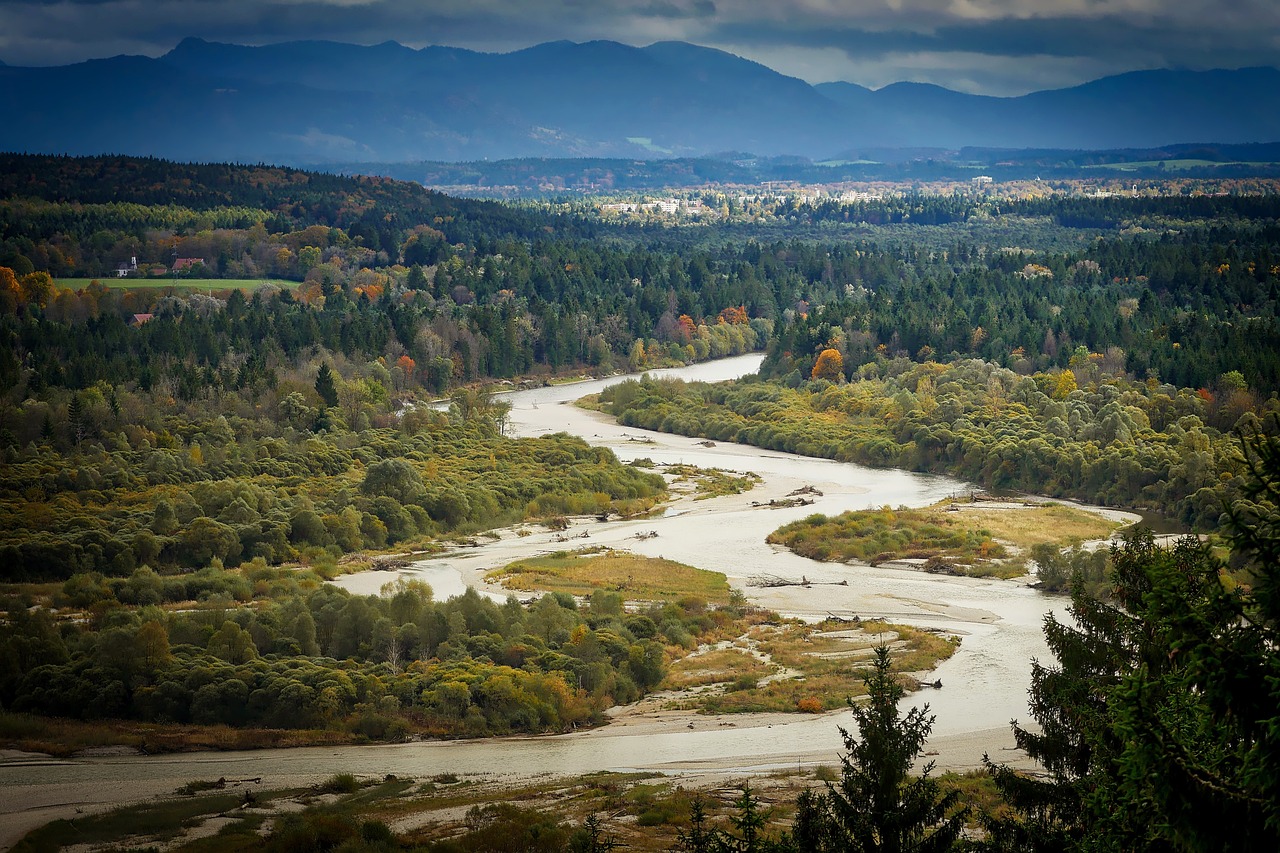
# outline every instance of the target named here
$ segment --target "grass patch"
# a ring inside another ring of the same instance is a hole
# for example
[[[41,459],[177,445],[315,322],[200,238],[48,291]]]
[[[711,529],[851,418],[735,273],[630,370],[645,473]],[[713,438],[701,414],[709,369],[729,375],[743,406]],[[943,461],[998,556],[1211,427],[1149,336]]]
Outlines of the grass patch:
[[[485,579],[498,582],[508,589],[527,591],[565,592],[576,595],[588,595],[597,590],[615,591],[630,599],[651,600],[674,600],[693,595],[715,605],[729,602],[729,586],[724,574],[697,568],[666,559],[641,556],[622,551],[608,550],[602,553],[586,555],[566,551],[519,561],[488,573]]]
[[[901,559],[924,559],[926,570],[974,576],[1015,577],[1026,573],[1026,551],[1036,544],[1049,543],[1065,547],[1090,539],[1106,538],[1121,525],[1091,512],[1058,504],[1027,505],[1010,508],[956,504],[946,501],[921,509],[881,509],[846,512],[834,517],[816,514],[777,529],[767,539],[771,543],[784,545],[799,555],[822,561],[877,563]]]
[[[239,289],[251,291],[263,285],[272,285],[285,289],[292,289],[298,287],[298,282],[272,279],[212,279],[184,278],[180,279],[164,278],[124,278],[102,276],[97,278],[64,278],[55,280],[56,286],[62,289],[82,290],[95,281],[108,289],[121,290],[152,290],[170,288],[180,291],[185,290],[195,290],[205,292]]]
[[[763,479],[752,471],[744,474],[712,468],[701,468],[694,466],[681,464],[666,466],[666,474],[674,476],[673,484],[690,484],[693,488],[693,500],[701,500],[747,492],[756,486]]]
[[[349,773],[341,773],[333,776],[318,785],[317,790],[322,793],[351,794],[360,789],[360,783],[354,775]]]
[[[573,405],[579,408],[586,410],[600,412],[605,412],[605,408],[600,399],[599,393],[584,396],[574,401]]]

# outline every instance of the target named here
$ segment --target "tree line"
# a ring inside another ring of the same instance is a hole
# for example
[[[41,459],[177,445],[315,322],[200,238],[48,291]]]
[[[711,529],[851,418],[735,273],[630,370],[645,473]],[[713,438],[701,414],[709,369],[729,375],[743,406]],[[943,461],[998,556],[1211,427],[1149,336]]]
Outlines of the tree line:
[[[1146,508],[1199,529],[1216,529],[1224,503],[1238,498],[1242,465],[1230,430],[1238,426],[1274,430],[1275,399],[1260,404],[1237,385],[1207,396],[1151,380],[1143,384],[1109,372],[1104,358],[1084,354],[1069,369],[1027,376],[978,360],[915,363],[904,358],[866,365],[860,380],[839,385],[824,379],[808,380],[792,388],[783,383],[745,380],[714,385],[667,380],[627,381],[600,394],[608,410],[629,425],[883,467],[944,473],[993,489],[1016,489],[1114,506]]]

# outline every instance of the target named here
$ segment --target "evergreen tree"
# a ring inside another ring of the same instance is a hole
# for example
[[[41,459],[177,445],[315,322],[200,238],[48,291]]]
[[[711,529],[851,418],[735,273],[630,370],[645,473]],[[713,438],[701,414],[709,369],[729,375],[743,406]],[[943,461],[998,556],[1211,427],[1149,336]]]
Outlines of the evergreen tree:
[[[804,848],[819,851],[861,851],[865,853],[893,853],[947,851],[954,847],[968,810],[957,806],[958,792],[942,793],[936,780],[930,777],[934,764],[930,761],[916,779],[909,775],[914,761],[920,755],[934,720],[926,707],[913,709],[900,718],[897,706],[905,691],[891,672],[888,648],[878,646],[871,673],[864,677],[868,687],[868,704],[850,706],[859,731],[857,738],[840,728],[848,754],[841,757],[842,773],[838,784],[828,784],[826,793],[800,801],[794,837]]]
[[[1227,509],[1227,532],[1249,586],[1224,582],[1224,568],[1204,543],[1188,536],[1171,547],[1158,546],[1149,530],[1135,530],[1112,552],[1114,604],[1095,602],[1076,583],[1071,606],[1074,627],[1046,619],[1046,638],[1059,663],[1054,668],[1034,666],[1031,709],[1042,731],[1036,735],[1014,725],[1017,742],[1048,771],[1049,779],[1039,780],[1002,767],[992,767],[999,788],[1018,814],[1014,819],[988,820],[992,850],[1170,850],[1187,851],[1280,849],[1280,663],[1280,584],[1280,439],[1273,433],[1252,432],[1243,443],[1250,472],[1240,500]]]
[[[83,404],[78,394],[73,393],[69,401],[67,413],[69,437],[74,445],[79,446],[84,437],[85,429],[85,416]]]
[[[597,815],[593,813],[587,817],[583,825],[570,840],[569,849],[570,853],[604,853],[617,848],[619,844],[614,836],[605,831]]]
[[[708,824],[708,818],[703,798],[696,794],[691,805],[689,827],[687,831],[682,831],[677,834],[677,845],[675,849],[681,853],[711,853],[715,850],[720,838],[720,832]]]
[[[1001,820],[988,820],[990,850],[1061,851],[1078,849],[1087,837],[1109,837],[1118,846],[1105,849],[1148,849],[1151,841],[1145,814],[1135,814],[1116,805],[1121,798],[1119,757],[1124,747],[1113,728],[1110,696],[1125,673],[1130,672],[1148,652],[1150,643],[1141,621],[1123,608],[1124,601],[1140,599],[1150,587],[1134,555],[1147,552],[1151,537],[1149,531],[1136,530],[1128,535],[1123,548],[1113,550],[1114,589],[1122,595],[1112,604],[1089,596],[1079,575],[1073,580],[1069,623],[1060,623],[1053,614],[1046,615],[1044,632],[1057,666],[1033,662],[1030,707],[1040,731],[1013,726],[1016,744],[1043,767],[1049,778],[1033,777],[987,762],[999,789],[1018,816]]]
[[[740,796],[733,802],[738,814],[730,816],[730,822],[735,832],[723,834],[716,849],[725,853],[762,853],[767,850],[775,850],[775,845],[767,837],[765,833],[767,818],[760,808],[760,803],[753,793],[749,783],[743,783]]]
[[[414,264],[410,269],[406,281],[406,289],[414,291],[427,290],[428,284],[423,268],[420,264]]]
[[[339,398],[334,377],[331,369],[327,363],[322,363],[319,368],[315,384],[315,390],[327,407],[334,407],[338,405]]]
[[[1136,555],[1152,579],[1152,590],[1134,607],[1160,644],[1122,682],[1113,701],[1116,736],[1127,746],[1123,755],[1124,791],[1133,805],[1143,807],[1174,849],[1191,851],[1280,849],[1280,608],[1280,424],[1273,419],[1268,433],[1255,429],[1244,436],[1242,445],[1249,472],[1242,490],[1244,498],[1227,507],[1226,528],[1245,585],[1223,584],[1221,565],[1204,545],[1188,538],[1172,552],[1150,547]]]

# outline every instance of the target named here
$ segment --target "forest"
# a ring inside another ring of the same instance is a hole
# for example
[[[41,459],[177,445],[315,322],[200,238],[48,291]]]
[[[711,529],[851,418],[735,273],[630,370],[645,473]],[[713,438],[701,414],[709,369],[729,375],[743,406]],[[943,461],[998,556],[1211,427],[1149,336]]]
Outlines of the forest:
[[[1280,427],[1280,229],[1274,195],[1186,193],[1159,198],[991,198],[906,192],[879,201],[775,206],[755,220],[686,226],[605,221],[581,207],[457,200],[406,182],[252,166],[186,165],[148,159],[0,156],[0,680],[3,730],[45,733],[52,719],[87,717],[149,723],[154,749],[169,749],[165,726],[296,729],[367,740],[557,731],[601,722],[606,708],[652,692],[685,650],[771,618],[734,597],[721,606],[693,597],[626,610],[616,592],[498,604],[472,594],[442,602],[412,583],[375,596],[353,596],[324,582],[388,554],[428,554],[504,525],[555,524],[567,515],[643,516],[667,498],[664,478],[566,434],[512,439],[497,388],[766,352],[760,377],[714,386],[642,378],[610,387],[599,402],[624,424],[865,464],[947,473],[981,486],[1153,511],[1188,529],[1218,534],[1213,547],[1159,551],[1139,534],[1111,553],[1111,584],[1079,554],[1053,555],[1059,590],[1085,561],[1090,583],[1075,583],[1076,627],[1046,626],[1060,668],[1039,668],[1032,688],[1045,735],[1018,735],[1053,778],[1036,781],[992,767],[1007,806],[982,829],[998,849],[1204,849],[1209,815],[1245,826],[1252,840],[1275,836],[1274,721],[1251,694],[1274,700],[1275,445]],[[796,805],[793,825],[774,847],[742,847],[744,823],[684,832],[685,849],[798,849],[838,849],[860,819],[848,812],[885,758],[854,754],[839,783]],[[956,840],[955,800],[909,776],[909,748],[883,785],[916,793],[930,820],[903,829],[939,828],[938,850]],[[898,726],[893,674],[873,667],[863,671],[883,713],[858,725]],[[1157,803],[1160,825],[1122,821]],[[1106,685],[1082,710],[1079,683]],[[183,283],[196,278],[228,285],[199,293]],[[1223,679],[1230,658],[1247,684]],[[928,733],[916,716],[906,746]]]
[[[981,360],[967,359],[946,364],[888,360],[883,374],[840,385],[825,379],[806,380],[793,389],[784,382],[744,381],[715,385],[644,379],[606,388],[601,400],[624,424],[869,465],[948,473],[989,489],[1026,491],[1109,505],[1152,510],[1191,528],[1214,530],[1225,504],[1239,496],[1237,478],[1242,466],[1231,429],[1237,425],[1273,429],[1277,407],[1273,399],[1222,412],[1197,392],[1157,382],[1140,383],[1106,373],[1101,360],[1083,356],[1078,369],[1101,380],[1080,387],[1075,368],[1026,376]]]

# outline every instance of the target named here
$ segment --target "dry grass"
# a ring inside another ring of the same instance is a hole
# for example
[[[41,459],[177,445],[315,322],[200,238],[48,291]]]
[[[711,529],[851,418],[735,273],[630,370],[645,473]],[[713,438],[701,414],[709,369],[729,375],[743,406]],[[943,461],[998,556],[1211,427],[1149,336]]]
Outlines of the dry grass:
[[[865,561],[874,564],[903,559],[927,560],[924,570],[980,577],[1016,577],[1026,573],[1026,554],[1033,545],[1051,543],[1064,548],[1088,540],[1106,538],[1122,525],[1091,512],[1059,504],[1036,504],[996,506],[984,504],[956,504],[946,501],[921,509],[879,509],[848,512],[832,517],[817,515],[783,526],[769,536],[768,541],[785,545],[802,556],[825,561]]]
[[[749,680],[753,684],[773,672],[774,668],[754,657],[743,648],[713,650],[704,654],[685,657],[673,664],[663,684],[663,689],[682,690],[718,684],[744,683]]]
[[[992,536],[1025,550],[1037,544],[1050,543],[1066,547],[1088,540],[1107,538],[1122,525],[1094,513],[1073,507],[1057,504],[1026,506],[1009,509],[984,507],[977,505],[963,507],[958,514],[963,523],[988,530]]]
[[[262,849],[260,833],[281,814],[309,805],[317,828],[341,828],[344,821],[382,821],[398,835],[394,847],[408,849],[459,838],[470,827],[469,808],[512,803],[523,809],[540,811],[570,831],[595,814],[605,833],[624,850],[667,851],[679,847],[678,834],[686,830],[695,797],[703,802],[711,825],[729,830],[740,782],[722,779],[714,786],[687,779],[668,779],[652,773],[597,773],[516,784],[496,778],[470,777],[448,785],[414,779],[359,780],[356,789],[318,799],[317,789],[254,791],[257,807],[240,810],[241,792],[161,800],[121,808],[103,814],[56,822],[29,835],[17,848],[26,851],[56,850],[87,843],[98,849],[132,849],[158,844],[169,849],[222,851]],[[802,772],[787,770],[754,777],[749,781],[767,822],[765,834],[774,837],[789,829],[799,792],[839,778],[839,767],[825,766]],[[944,790],[959,789],[966,800],[997,811],[1004,808],[987,773],[942,774]],[[201,837],[204,821],[234,814],[237,819],[213,836]],[[517,817],[512,830],[522,827]]]
[[[586,555],[564,552],[519,561],[488,573],[487,580],[500,582],[505,588],[527,591],[565,592],[576,595],[588,595],[597,590],[617,591],[628,599],[651,600],[673,600],[691,596],[716,604],[726,604],[729,599],[729,586],[724,574],[696,568],[670,560],[640,556],[621,551],[610,550],[600,554]]]

